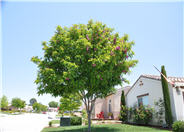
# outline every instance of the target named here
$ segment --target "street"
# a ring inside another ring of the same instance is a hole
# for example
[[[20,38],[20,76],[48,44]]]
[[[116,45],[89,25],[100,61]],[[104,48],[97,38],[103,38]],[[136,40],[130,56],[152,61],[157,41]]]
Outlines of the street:
[[[27,114],[15,115],[0,115],[0,132],[40,132],[44,127],[48,126],[48,122],[51,120],[49,119],[47,114],[39,114],[29,113],[25,113]]]

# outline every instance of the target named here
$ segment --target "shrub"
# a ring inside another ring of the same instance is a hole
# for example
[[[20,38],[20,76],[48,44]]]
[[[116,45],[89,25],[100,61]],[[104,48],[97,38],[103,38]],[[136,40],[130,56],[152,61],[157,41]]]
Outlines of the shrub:
[[[184,132],[184,121],[177,121],[175,122],[174,122],[172,126],[173,130],[173,132]]]
[[[138,124],[146,124],[147,125],[152,119],[153,113],[153,109],[146,107],[142,105],[138,107],[133,109],[133,120]]]
[[[84,125],[88,125],[87,113],[86,110],[82,110],[82,121]]]
[[[122,105],[120,113],[120,119],[122,122],[123,123],[127,122],[128,118],[128,107],[127,107],[123,105]]]
[[[52,127],[52,121],[49,122],[49,127]]]
[[[82,118],[81,117],[73,116],[72,118],[71,116],[70,122],[71,120],[71,125],[81,125],[82,123]]]
[[[102,110],[100,113],[96,115],[98,119],[104,119],[104,112]]]
[[[111,113],[110,111],[108,114],[108,117],[112,117],[113,115],[112,111]]]
[[[164,120],[164,116],[165,108],[163,99],[159,98],[159,100],[155,102],[154,103],[157,110],[156,112],[155,110],[155,116],[159,125],[163,125]]]

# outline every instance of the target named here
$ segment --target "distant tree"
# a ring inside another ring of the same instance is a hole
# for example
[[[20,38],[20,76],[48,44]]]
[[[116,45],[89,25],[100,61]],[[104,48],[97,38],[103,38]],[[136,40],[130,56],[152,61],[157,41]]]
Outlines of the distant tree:
[[[166,122],[170,128],[172,126],[173,122],[172,114],[170,100],[170,96],[169,92],[168,83],[166,79],[161,75],[162,88],[163,92],[164,101],[165,109],[165,118]],[[162,74],[166,77],[167,77],[165,69],[164,65],[163,67],[162,65],[161,70]]]
[[[42,104],[41,107],[41,111],[45,111],[44,112],[48,110],[48,107],[47,106]]]
[[[13,98],[11,102],[11,105],[18,109],[20,109],[20,110],[25,107],[26,103],[25,101],[24,101],[19,98]]]
[[[31,98],[30,101],[30,106],[31,106],[36,102],[38,101],[34,98]]]
[[[8,100],[6,96],[5,95],[1,98],[0,99],[0,108],[2,109],[6,109],[8,106]]]
[[[70,27],[64,27],[58,26],[53,37],[47,42],[43,42],[43,50],[44,56],[40,57],[32,57],[32,61],[38,66],[38,71],[37,78],[35,82],[38,86],[38,94],[49,93],[54,96],[61,96],[72,93],[78,94],[85,105],[88,117],[88,132],[92,131],[91,130],[91,116],[94,105],[96,98],[102,98],[106,96],[114,91],[114,86],[122,84],[122,79],[124,83],[128,81],[124,78],[123,74],[130,72],[130,68],[134,67],[138,61],[133,59],[134,53],[132,49],[134,42],[129,40],[127,34],[121,36],[111,28],[104,24],[100,22],[94,22],[91,20],[86,24],[75,24]]]
[[[49,107],[56,108],[58,107],[58,102],[52,101],[50,102],[49,103]]]
[[[80,95],[79,97],[76,93],[76,95],[72,94],[68,95],[66,95],[62,97],[61,96],[59,110],[61,114],[62,112],[62,115],[65,111],[69,111],[70,113],[75,110],[78,110],[79,108],[82,104],[80,97]]]
[[[41,104],[36,102],[33,104],[33,110],[37,112],[41,112]]]
[[[33,105],[33,110],[35,110],[35,112],[47,111],[47,106],[44,105],[40,103],[35,102]]]

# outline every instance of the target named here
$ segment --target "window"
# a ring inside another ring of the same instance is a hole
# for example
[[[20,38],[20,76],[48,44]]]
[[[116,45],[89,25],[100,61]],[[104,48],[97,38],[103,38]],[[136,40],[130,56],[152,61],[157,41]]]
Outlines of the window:
[[[113,112],[111,110],[111,100],[109,100],[109,112]]]
[[[143,95],[137,96],[138,102],[138,106],[143,105],[145,106],[149,104],[148,99],[149,94],[148,93]]]

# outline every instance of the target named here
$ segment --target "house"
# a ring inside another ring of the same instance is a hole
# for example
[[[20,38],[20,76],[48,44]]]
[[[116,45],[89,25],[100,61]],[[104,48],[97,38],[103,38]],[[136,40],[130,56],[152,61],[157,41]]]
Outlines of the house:
[[[120,111],[120,106],[121,98],[122,88],[118,89],[117,90],[115,93],[109,95],[105,98],[100,99],[102,98],[100,98],[96,99],[93,111],[92,112],[92,117],[93,119],[97,118],[97,114],[98,114],[103,111],[104,113],[104,117],[107,118],[108,118],[108,114],[110,111],[113,115],[113,119],[119,119]],[[123,88],[124,92],[125,96],[130,88],[129,86],[128,86]]]
[[[161,78],[160,76],[152,75],[141,75],[133,85],[126,95],[126,103],[128,107],[132,107],[135,105],[139,105],[140,103],[144,105],[149,105],[149,106],[154,108],[155,107],[154,102],[158,101],[160,97],[162,100],[163,98],[163,93],[162,89]],[[168,77],[168,79],[174,84],[168,83],[168,85],[169,91],[171,104],[171,108],[173,119],[174,121],[179,120],[184,120],[184,77]],[[153,124],[155,124],[155,120],[153,118]],[[165,123],[165,118],[164,121]]]
[[[27,112],[32,112],[33,111],[33,107],[28,105],[27,104],[23,110],[25,110]]]
[[[118,119],[119,118],[120,110],[120,105],[121,91],[124,90],[126,102],[127,107],[132,107],[136,105],[138,106],[141,104],[149,106],[153,108],[154,108],[156,112],[158,108],[155,107],[155,102],[159,100],[161,98],[163,101],[163,94],[162,89],[161,78],[160,76],[152,75],[141,75],[131,87],[127,87],[120,89],[119,89],[115,92],[117,93],[111,94],[105,98],[101,99],[99,98],[95,101],[95,105],[92,114],[92,119],[97,118],[96,114],[99,114],[102,110],[104,113],[104,117],[108,119],[108,113],[112,111],[114,119]],[[171,107],[173,118],[174,121],[179,120],[184,120],[184,77],[168,77],[168,79],[174,84],[168,83],[168,86],[170,95]],[[154,116],[151,124],[156,125],[158,122],[154,118]],[[165,124],[165,119],[163,115],[163,120]]]
[[[58,112],[58,108],[48,107],[48,112]]]

